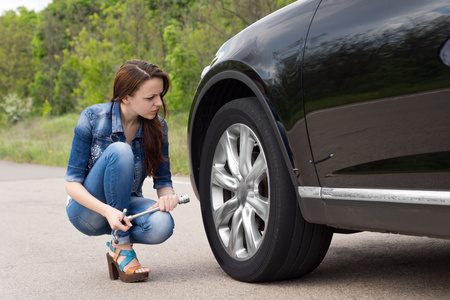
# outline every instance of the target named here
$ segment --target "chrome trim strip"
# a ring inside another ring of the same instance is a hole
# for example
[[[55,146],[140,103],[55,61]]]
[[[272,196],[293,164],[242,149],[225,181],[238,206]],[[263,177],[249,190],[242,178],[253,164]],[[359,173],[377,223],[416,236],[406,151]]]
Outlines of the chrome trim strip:
[[[313,198],[327,200],[360,201],[397,203],[431,205],[439,205],[450,206],[450,192],[446,191],[428,191],[406,190],[374,189],[339,188],[327,188],[298,186],[298,194],[303,198]]]
[[[316,198],[320,199],[321,197],[321,188],[319,187],[302,186],[298,186],[298,192],[301,198]]]

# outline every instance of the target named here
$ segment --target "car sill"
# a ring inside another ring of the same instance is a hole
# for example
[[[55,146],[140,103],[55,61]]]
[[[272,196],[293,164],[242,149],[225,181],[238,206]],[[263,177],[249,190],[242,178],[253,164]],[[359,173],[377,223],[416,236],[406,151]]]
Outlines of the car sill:
[[[300,209],[305,220],[314,224],[321,224],[336,228],[363,231],[385,232],[434,237],[450,239],[450,191],[429,191],[407,190],[377,189],[341,188],[313,187],[298,187]]]
[[[342,201],[357,201],[380,202],[428,205],[439,205],[450,206],[450,191],[429,191],[407,190],[377,189],[336,188],[320,187],[298,186],[298,192],[301,198],[321,199],[326,202],[335,200]]]

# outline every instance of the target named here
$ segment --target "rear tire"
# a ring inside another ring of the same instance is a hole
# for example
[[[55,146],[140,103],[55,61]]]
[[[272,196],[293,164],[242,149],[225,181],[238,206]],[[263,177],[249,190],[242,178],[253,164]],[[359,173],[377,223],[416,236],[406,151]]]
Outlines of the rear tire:
[[[249,282],[271,281],[295,278],[311,272],[320,264],[328,249],[332,235],[332,230],[326,226],[310,224],[303,219],[297,202],[294,188],[274,132],[262,108],[256,98],[243,98],[228,103],[219,110],[210,124],[205,138],[200,169],[199,187],[203,222],[210,246],[218,262],[225,272],[237,280]]]

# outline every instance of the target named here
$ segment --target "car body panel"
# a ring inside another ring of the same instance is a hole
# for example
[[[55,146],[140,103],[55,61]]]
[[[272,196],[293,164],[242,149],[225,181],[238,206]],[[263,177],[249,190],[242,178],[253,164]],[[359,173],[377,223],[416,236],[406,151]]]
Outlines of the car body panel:
[[[207,126],[217,110],[226,103],[240,97],[256,96],[268,113],[268,119],[274,126],[276,130],[280,129],[276,124],[278,120],[280,125],[286,123],[283,119],[295,109],[302,115],[301,84],[301,75],[298,71],[301,67],[302,53],[308,29],[315,11],[320,1],[316,0],[305,0],[296,2],[270,15],[247,28],[225,43],[218,51],[210,66],[205,70],[204,75],[199,84],[191,106],[190,117],[188,123],[188,145],[191,183],[198,196],[198,169],[201,156],[202,145]],[[302,133],[304,155],[311,155],[305,129]],[[292,157],[289,157],[289,146],[286,145],[284,154],[287,165],[291,164]],[[314,166],[308,165],[312,172],[304,172],[312,175],[313,181],[317,183]],[[284,133],[279,132],[278,138],[282,141]],[[233,70],[239,73],[227,77]],[[297,179],[293,173],[292,179],[295,183]]]
[[[306,120],[315,161],[334,154],[331,158],[316,165],[321,186],[332,187],[348,187],[418,189],[450,189],[450,68],[443,64],[439,56],[440,49],[450,36],[450,1],[434,1],[406,0],[369,2],[365,1],[323,0],[317,12],[309,33],[305,54],[304,81],[304,98],[307,115]]]
[[[421,1],[417,0],[374,1],[352,0],[307,0],[297,2],[259,21],[232,38],[221,47],[210,66],[204,71],[192,104],[188,126],[188,153],[193,188],[198,197],[198,168],[202,157],[203,139],[209,123],[221,106],[237,98],[256,97],[265,109],[267,120],[277,133],[277,139],[294,187],[298,188],[298,199],[303,217],[310,222],[344,229],[389,232],[450,238],[450,93],[450,41],[450,0]],[[441,203],[428,201],[440,192]],[[394,196],[401,191],[402,197]]]

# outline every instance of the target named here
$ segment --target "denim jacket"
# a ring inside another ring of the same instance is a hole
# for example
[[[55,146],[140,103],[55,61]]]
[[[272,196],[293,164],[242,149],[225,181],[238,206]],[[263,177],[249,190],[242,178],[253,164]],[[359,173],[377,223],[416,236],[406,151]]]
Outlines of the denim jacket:
[[[103,103],[94,105],[84,110],[81,114],[77,125],[74,131],[74,135],[71,152],[65,177],[67,181],[79,182],[83,183],[90,170],[104,151],[110,144],[118,141],[122,142],[126,142],[126,138],[123,127],[120,114],[120,102],[116,101],[109,103]],[[132,141],[131,145],[135,160],[135,172],[132,193],[138,196],[142,196],[142,186],[144,181],[147,176],[145,165],[145,160],[143,146],[143,130],[141,121],[140,127]],[[172,187],[172,184],[169,160],[161,163],[158,170],[153,179],[153,187],[156,189],[167,187]],[[164,157],[169,158],[168,148],[169,146],[167,134],[168,132],[168,127],[165,121],[159,116],[163,126],[164,136],[163,140],[162,153]]]

